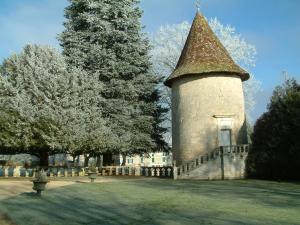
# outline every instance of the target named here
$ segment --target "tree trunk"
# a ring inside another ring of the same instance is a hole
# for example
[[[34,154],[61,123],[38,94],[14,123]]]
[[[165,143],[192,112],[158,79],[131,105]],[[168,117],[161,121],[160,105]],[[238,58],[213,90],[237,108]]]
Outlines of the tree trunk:
[[[120,165],[125,166],[126,164],[126,154],[122,153],[121,156],[122,154],[122,164]]]
[[[103,166],[112,166],[114,162],[113,163],[112,153],[108,152],[109,153],[104,153],[103,156]]]
[[[88,165],[90,157],[89,155],[85,154],[84,155],[84,167],[88,167],[90,165]]]
[[[80,163],[80,155],[78,155],[76,161],[76,165],[77,167],[81,165],[79,165]]]
[[[102,167],[102,164],[101,155],[98,155],[96,159],[96,167]]]
[[[43,167],[47,168],[49,165],[49,154],[47,150],[41,150],[40,153],[39,157],[40,159],[40,166]]]

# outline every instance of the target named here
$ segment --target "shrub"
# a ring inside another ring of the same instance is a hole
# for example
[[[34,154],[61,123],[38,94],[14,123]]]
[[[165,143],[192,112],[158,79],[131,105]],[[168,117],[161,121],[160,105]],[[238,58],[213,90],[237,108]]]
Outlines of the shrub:
[[[293,79],[291,79],[286,81],[283,85],[276,88],[268,106],[268,111],[261,116],[257,121],[254,127],[254,131],[252,135],[252,146],[247,161],[247,173],[250,178],[254,178],[278,180],[300,180],[300,119],[300,85]]]

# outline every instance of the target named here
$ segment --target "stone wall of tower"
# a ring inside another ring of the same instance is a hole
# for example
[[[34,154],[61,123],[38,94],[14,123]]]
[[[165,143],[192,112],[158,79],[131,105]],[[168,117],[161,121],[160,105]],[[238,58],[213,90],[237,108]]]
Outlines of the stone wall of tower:
[[[220,130],[223,128],[231,130],[232,145],[241,144],[245,144],[247,135],[246,131],[244,105],[244,98],[241,77],[233,75],[226,75],[222,76],[215,74],[211,74],[207,76],[199,75],[194,76],[190,75],[173,80],[172,85],[172,144],[174,159],[178,165],[195,158],[202,154],[212,151],[219,146]]]

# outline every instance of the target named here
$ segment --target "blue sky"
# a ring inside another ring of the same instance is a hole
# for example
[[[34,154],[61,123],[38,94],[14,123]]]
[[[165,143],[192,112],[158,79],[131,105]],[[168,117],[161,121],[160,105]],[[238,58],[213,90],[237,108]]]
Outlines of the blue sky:
[[[282,71],[286,71],[292,76],[300,80],[300,0],[202,0],[201,10],[207,18],[216,17],[224,24],[229,24],[237,29],[235,30],[242,35],[248,43],[254,44],[258,51],[256,66],[251,72],[255,74],[257,79],[261,80],[263,90],[259,95],[257,99],[257,105],[253,117],[256,118],[264,111],[270,96],[274,87],[283,82]],[[30,43],[46,44],[58,47],[59,45],[56,39],[57,34],[63,30],[63,13],[64,7],[68,5],[67,0],[0,0],[0,61],[11,54],[20,51],[25,44]],[[181,23],[183,21],[187,21],[191,22],[195,14],[195,0],[142,0],[141,6],[144,11],[143,23],[146,27],[146,32],[155,32],[161,25]]]

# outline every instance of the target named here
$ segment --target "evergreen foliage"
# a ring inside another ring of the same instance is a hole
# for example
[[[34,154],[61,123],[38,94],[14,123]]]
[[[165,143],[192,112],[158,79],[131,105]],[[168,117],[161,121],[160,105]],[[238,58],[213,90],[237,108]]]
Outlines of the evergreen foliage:
[[[268,112],[264,113],[258,120],[254,128],[254,132],[252,136],[253,145],[249,154],[247,161],[247,170],[248,176],[252,178],[271,179],[295,179],[300,180],[299,170],[300,171],[300,119],[300,85],[293,79],[288,79],[283,85],[276,88],[271,99],[271,101],[268,107]]]
[[[92,0],[88,1],[82,0],[70,0],[70,5],[66,8],[65,13],[66,20],[65,24],[65,31],[60,35],[60,39],[63,49],[63,53],[66,57],[69,64],[81,68],[88,73],[89,76],[94,76],[98,77],[98,82],[103,88],[99,90],[99,94],[106,100],[100,102],[103,112],[103,116],[111,129],[113,134],[113,140],[108,147],[109,152],[126,154],[143,153],[148,151],[166,148],[166,144],[163,140],[162,135],[165,131],[160,125],[166,110],[158,104],[160,97],[158,90],[156,89],[159,82],[159,78],[149,73],[151,65],[149,55],[149,47],[148,40],[142,32],[142,27],[140,21],[142,13],[137,5],[139,1],[135,0]]]

